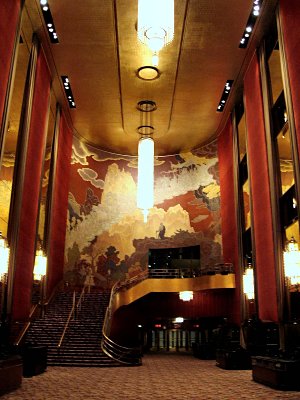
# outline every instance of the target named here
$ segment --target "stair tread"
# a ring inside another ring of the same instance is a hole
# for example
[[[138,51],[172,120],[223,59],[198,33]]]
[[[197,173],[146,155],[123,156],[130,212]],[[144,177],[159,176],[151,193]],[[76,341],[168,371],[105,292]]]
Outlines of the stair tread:
[[[45,313],[44,317],[33,322],[26,337],[26,343],[30,344],[46,346],[48,355],[48,365],[67,366],[119,366],[120,364],[106,355],[102,350],[100,345],[102,337],[102,327],[104,322],[105,314],[109,301],[109,294],[105,293],[95,293],[85,294],[83,303],[75,319],[70,322],[64,341],[60,349],[56,348],[61,337],[67,319],[72,308],[73,296],[73,292],[61,292],[56,297],[53,303],[49,305]],[[79,300],[79,294],[76,292],[76,299]]]

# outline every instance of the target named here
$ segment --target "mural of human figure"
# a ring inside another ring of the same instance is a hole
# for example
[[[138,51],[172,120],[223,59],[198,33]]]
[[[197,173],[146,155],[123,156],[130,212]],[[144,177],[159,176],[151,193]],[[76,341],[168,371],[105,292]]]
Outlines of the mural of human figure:
[[[94,280],[93,272],[91,267],[89,266],[88,265],[86,276],[85,285],[89,286],[88,287],[88,293],[90,293],[90,288],[95,285]]]
[[[166,228],[165,227],[163,223],[160,223],[159,230],[157,232],[160,239],[164,239],[165,237]]]

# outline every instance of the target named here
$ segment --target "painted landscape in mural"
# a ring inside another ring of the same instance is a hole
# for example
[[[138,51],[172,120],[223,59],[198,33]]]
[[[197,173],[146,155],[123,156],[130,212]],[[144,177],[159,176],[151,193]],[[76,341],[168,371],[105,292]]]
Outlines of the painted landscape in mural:
[[[148,216],[148,221],[144,224],[142,211],[136,207],[137,179],[137,158],[133,157],[116,155],[99,150],[84,144],[75,138],[73,145],[65,254],[65,280],[80,284],[88,280],[93,285],[109,287],[116,281],[132,277],[148,268],[148,257],[149,249],[158,248],[170,248],[200,245],[200,258],[199,269],[221,261],[220,199],[218,166],[215,142],[195,151],[168,157],[158,157],[155,161],[155,203]],[[161,223],[166,228],[163,235],[159,235]]]

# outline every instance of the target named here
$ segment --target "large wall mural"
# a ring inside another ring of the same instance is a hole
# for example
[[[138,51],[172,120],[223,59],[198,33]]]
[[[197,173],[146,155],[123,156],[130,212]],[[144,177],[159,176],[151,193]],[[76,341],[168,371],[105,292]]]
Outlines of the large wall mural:
[[[148,216],[148,221],[144,224],[142,212],[136,207],[137,158],[112,154],[89,146],[74,138],[71,170],[65,256],[65,279],[73,284],[81,284],[87,280],[93,285],[109,287],[118,280],[134,276],[147,268],[149,248],[170,248],[200,245],[200,269],[221,261],[221,236],[219,179],[216,141],[195,151],[172,156],[155,158],[155,203]],[[165,228],[164,235],[159,234],[161,223]]]

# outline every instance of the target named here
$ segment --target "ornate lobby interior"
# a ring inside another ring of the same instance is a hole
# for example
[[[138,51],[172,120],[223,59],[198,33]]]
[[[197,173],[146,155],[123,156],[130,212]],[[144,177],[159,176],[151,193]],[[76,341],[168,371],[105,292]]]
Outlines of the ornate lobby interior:
[[[300,143],[300,3],[296,0],[87,0],[83,2],[48,0],[2,0],[0,4],[0,285],[0,396],[7,398],[70,398],[70,392],[84,376],[95,390],[85,398],[113,399],[119,393],[127,393],[124,398],[149,398],[151,389],[142,381],[164,369],[169,371],[168,385],[157,387],[153,398],[228,399],[244,396],[253,397],[261,390],[262,398],[295,398],[299,395],[300,345],[300,274],[299,223],[300,179],[299,157]],[[175,365],[182,378],[196,372],[185,398],[183,387],[174,395],[171,384]],[[60,376],[69,381],[65,391],[47,391]],[[118,391],[108,383],[113,374],[119,377]],[[207,396],[197,382],[201,375],[207,382]],[[215,386],[214,379],[224,383],[224,392]],[[239,390],[232,397],[229,382]],[[102,378],[105,385],[95,389]],[[139,391],[134,391],[135,375]],[[132,381],[132,389],[123,390]],[[237,384],[239,374],[244,383]]]

